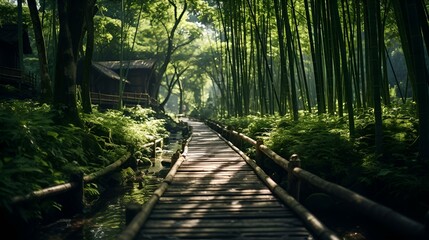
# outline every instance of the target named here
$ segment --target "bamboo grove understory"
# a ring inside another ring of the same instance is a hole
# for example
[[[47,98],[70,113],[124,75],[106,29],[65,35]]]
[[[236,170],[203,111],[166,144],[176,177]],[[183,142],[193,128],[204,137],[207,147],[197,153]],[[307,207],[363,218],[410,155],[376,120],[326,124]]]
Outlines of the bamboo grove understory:
[[[272,115],[289,116],[294,121],[298,121],[302,113],[330,114],[347,120],[351,137],[355,136],[355,117],[358,111],[371,111],[374,117],[376,152],[382,154],[383,124],[383,107],[398,104],[415,103],[416,115],[419,121],[420,158],[429,160],[429,110],[427,48],[429,44],[428,1],[424,0],[319,0],[174,0],[152,1],[131,0],[113,1],[106,0],[78,1],[65,0],[57,1],[41,1],[27,0],[37,47],[42,101],[52,103],[64,113],[65,122],[79,123],[77,96],[76,71],[78,60],[83,58],[83,80],[79,92],[84,112],[91,112],[89,85],[91,60],[120,60],[119,107],[123,93],[123,81],[127,74],[123,62],[134,59],[151,58],[156,62],[156,81],[148,85],[148,94],[160,103],[159,109],[163,110],[173,95],[177,95],[179,113],[183,113],[183,104],[199,110],[206,108],[220,116]],[[209,92],[211,102],[203,97],[204,91]],[[214,87],[209,90],[205,87],[210,80]],[[18,12],[22,11],[22,0],[18,2]]]
[[[350,136],[354,135],[354,117],[356,109],[373,109],[375,121],[377,152],[382,152],[382,106],[388,106],[395,102],[415,101],[419,118],[420,144],[421,157],[428,160],[429,150],[422,149],[429,144],[429,109],[427,59],[426,49],[429,43],[428,6],[424,0],[401,1],[397,0],[353,1],[343,0],[339,1],[249,0],[225,1],[216,0],[216,4],[219,17],[217,27],[221,42],[216,45],[219,56],[215,82],[221,97],[221,113],[233,116],[241,116],[251,114],[269,114],[290,115],[293,120],[298,121],[300,111],[334,115],[348,118]],[[408,75],[405,79],[398,79],[392,61],[392,52],[394,48],[402,48]]]

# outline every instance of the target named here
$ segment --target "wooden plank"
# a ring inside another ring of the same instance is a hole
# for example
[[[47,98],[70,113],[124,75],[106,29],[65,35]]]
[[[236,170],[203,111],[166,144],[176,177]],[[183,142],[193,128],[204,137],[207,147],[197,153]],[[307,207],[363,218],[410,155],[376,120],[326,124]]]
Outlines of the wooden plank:
[[[259,201],[272,200],[276,200],[278,199],[273,196],[267,195],[248,196],[212,196],[208,195],[210,196],[186,196],[178,197],[180,196],[162,197],[161,196],[160,201],[168,201],[172,202],[177,201],[177,202],[196,201],[232,201],[238,200]]]
[[[287,215],[276,211],[270,212],[272,211],[257,212],[259,211],[253,212],[229,212],[228,214],[216,212],[208,213],[157,213],[155,210],[150,217],[152,219],[221,219],[232,218],[236,219],[255,218],[260,218],[269,219],[273,217],[296,217],[292,214]]]
[[[235,184],[237,183],[231,182],[216,184],[211,182],[207,183],[195,183],[177,182],[173,182],[173,184],[169,187],[172,188],[176,188],[174,187],[180,188],[180,187],[184,188],[188,187],[191,188],[211,188],[209,187],[225,188],[229,189],[230,188],[241,189],[245,188],[250,189],[254,189],[260,187],[264,187],[266,186],[259,182],[252,183],[254,182],[249,182],[243,183],[240,185]]]
[[[257,189],[250,189],[242,188],[244,189],[230,188],[180,188],[173,188],[168,190],[169,193],[174,193],[178,192],[185,193],[194,193],[197,191],[200,193],[208,194],[213,193],[211,194],[220,193],[218,192],[223,193],[229,194],[230,193],[251,194],[268,194],[272,193],[267,189],[261,187]]]
[[[284,206],[276,201],[271,202],[267,202],[263,201],[265,202],[243,202],[239,204],[235,204],[231,205],[230,203],[184,203],[180,204],[176,203],[164,204],[159,204],[153,209],[180,209],[195,208],[197,207],[201,209],[210,208],[226,208],[230,209],[239,208],[263,207],[282,207]]]
[[[199,208],[195,209],[189,208],[165,209],[161,209],[157,208],[153,210],[153,214],[169,214],[173,215],[175,214],[186,215],[190,215],[194,216],[195,215],[200,214],[205,217],[212,215],[219,215],[225,217],[235,215],[239,213],[251,214],[252,216],[256,216],[260,217],[259,214],[267,214],[272,217],[276,215],[283,217],[286,216],[295,215],[289,211],[279,212],[279,208],[277,206],[267,207],[252,207],[242,208],[244,207],[238,208],[227,208],[225,205],[224,208]]]
[[[209,219],[200,220],[196,219],[172,220],[156,220],[152,219],[146,222],[145,225],[146,228],[155,228],[159,229],[166,228],[179,228],[177,227],[196,228],[215,227],[224,228],[250,228],[258,226],[263,227],[271,227],[282,226],[286,227],[290,226],[299,227],[303,227],[300,221],[294,218],[276,218],[272,217],[269,221],[262,221],[258,218],[237,220],[238,219],[221,219],[217,220]]]
[[[248,168],[244,165],[231,165],[231,164],[226,166],[224,165],[204,164],[198,164],[200,165],[194,164],[192,165],[183,165],[179,171],[179,172],[184,171],[207,171],[232,170],[236,170],[241,171],[239,170],[248,171],[252,171],[252,169]]]
[[[167,197],[172,197],[177,196],[175,197],[195,196],[242,196],[251,197],[260,196],[264,194],[271,194],[270,190],[265,190],[265,192],[255,191],[209,191],[189,192],[177,192],[179,191],[173,192],[167,192],[162,196]]]
[[[234,175],[227,173],[223,173],[215,174],[200,174],[196,173],[190,174],[180,174],[180,173],[174,178],[178,181],[183,181],[199,179],[206,180],[206,181],[211,180],[238,180],[252,180],[257,181],[258,177],[253,175],[245,174],[234,174]]]
[[[303,232],[294,228],[297,226],[292,226],[288,228],[287,226],[258,226],[252,225],[254,226],[244,228],[240,227],[241,228],[236,228],[228,227],[230,228],[212,227],[207,226],[203,228],[202,227],[198,228],[198,233],[210,233],[210,234],[222,232],[227,232],[236,233],[241,230],[241,231],[245,230],[247,233],[251,233],[270,232],[271,234],[276,233],[287,234],[291,232],[299,233]],[[168,233],[196,233],[195,229],[189,228],[182,228],[184,227],[179,228],[174,228],[168,229]],[[147,234],[153,233],[154,234],[158,234],[161,232],[159,228],[149,228],[144,232]]]
[[[263,239],[274,239],[279,240],[277,239],[300,240],[309,240],[307,232],[303,231],[297,232],[295,231],[291,233],[287,232],[280,233],[272,232],[265,231],[261,233],[251,233],[229,232],[221,229],[217,232],[209,233],[190,232],[192,233],[174,233],[175,239],[245,239],[249,240],[256,239],[260,240]],[[169,239],[172,233],[166,233],[142,234],[142,239]]]
[[[232,149],[214,133],[201,123],[191,122],[193,129],[193,138],[189,145],[186,159],[178,170],[170,186],[160,198],[140,233],[137,239],[308,239],[311,235],[292,211],[281,203],[254,173],[252,168]]]
[[[227,199],[229,200],[224,199],[216,200],[218,199],[207,200],[207,201],[199,199],[197,200],[188,200],[178,199],[172,200],[168,199],[164,199],[163,204],[167,205],[172,204],[196,204],[209,203],[207,202],[214,204],[228,204],[232,205],[236,204],[243,203],[249,204],[249,202],[254,203],[260,203],[264,202],[265,203],[269,202],[274,203],[279,201],[276,199],[245,199],[247,200],[239,199]]]

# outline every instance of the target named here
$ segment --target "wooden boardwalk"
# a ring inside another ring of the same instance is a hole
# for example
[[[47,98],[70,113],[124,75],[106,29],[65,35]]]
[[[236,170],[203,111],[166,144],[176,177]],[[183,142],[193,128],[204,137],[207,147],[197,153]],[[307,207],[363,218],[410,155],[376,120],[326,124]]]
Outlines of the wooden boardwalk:
[[[189,144],[188,153],[185,160],[177,172],[172,183],[160,199],[135,239],[313,239],[311,235],[298,217],[278,200],[257,176],[249,165],[215,133],[202,123],[192,121],[188,123],[193,127],[193,138]]]

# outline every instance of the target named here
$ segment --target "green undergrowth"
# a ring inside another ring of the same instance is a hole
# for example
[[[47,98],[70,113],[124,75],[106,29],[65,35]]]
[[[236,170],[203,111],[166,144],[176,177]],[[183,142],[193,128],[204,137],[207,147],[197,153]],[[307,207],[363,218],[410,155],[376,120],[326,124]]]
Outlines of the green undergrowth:
[[[429,208],[429,180],[428,163],[418,161],[418,121],[415,117],[412,103],[398,108],[383,108],[383,155],[375,155],[374,138],[374,115],[372,110],[361,111],[355,115],[356,135],[350,138],[349,134],[347,116],[340,118],[336,116],[309,114],[301,114],[299,121],[295,122],[288,116],[248,116],[240,118],[231,118],[218,120],[223,124],[245,134],[254,139],[263,139],[265,144],[271,149],[287,159],[293,154],[298,154],[301,160],[303,168],[323,178],[351,189],[367,197],[414,217],[422,218]],[[247,150],[248,153],[253,154],[254,150]]]
[[[167,136],[166,126],[168,125],[166,121],[157,117],[154,111],[142,108],[138,106],[121,110],[109,110],[101,112],[94,107],[92,114],[80,114],[83,122],[83,128],[72,125],[59,125],[54,123],[54,114],[51,106],[35,102],[14,100],[0,102],[0,149],[0,208],[10,212],[12,208],[10,200],[12,196],[19,196],[57,184],[68,182],[72,174],[79,173],[88,174],[96,171],[114,162],[128,152],[142,151],[143,145],[158,138]],[[32,211],[20,212],[24,219],[40,218],[40,208],[44,207],[37,204],[31,207]],[[96,184],[87,184],[85,190],[87,195],[98,195]]]

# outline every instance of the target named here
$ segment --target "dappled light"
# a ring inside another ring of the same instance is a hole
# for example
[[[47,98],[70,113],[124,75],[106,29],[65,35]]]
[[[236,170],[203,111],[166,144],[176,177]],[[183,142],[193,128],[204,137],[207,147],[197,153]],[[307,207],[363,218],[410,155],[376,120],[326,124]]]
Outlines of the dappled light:
[[[56,0],[0,0],[0,225],[18,239],[33,239],[33,235],[46,226],[56,225],[61,233],[70,227],[83,232],[63,238],[88,240],[117,238],[121,240],[170,238],[219,239],[342,239],[346,240],[413,239],[428,239],[429,185],[429,0],[344,0],[340,1],[290,0]],[[89,212],[103,209],[99,204],[108,201],[110,191],[116,201],[111,219],[104,219],[112,231],[105,230],[98,222],[83,217]],[[152,176],[158,176],[156,185],[147,181]]]

